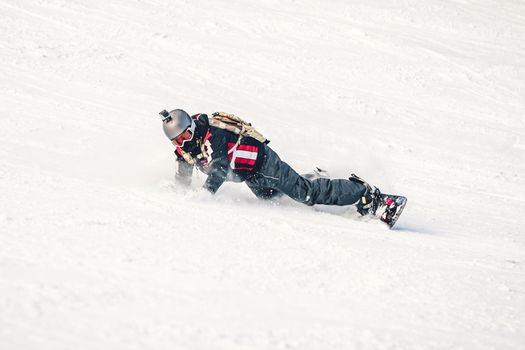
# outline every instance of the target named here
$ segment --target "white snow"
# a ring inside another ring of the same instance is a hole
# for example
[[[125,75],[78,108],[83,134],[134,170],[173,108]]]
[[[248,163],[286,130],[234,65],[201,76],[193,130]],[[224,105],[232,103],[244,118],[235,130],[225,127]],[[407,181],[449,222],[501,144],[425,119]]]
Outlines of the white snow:
[[[1,0],[0,13],[0,349],[523,349],[525,342],[525,120],[525,3],[511,0],[294,1],[112,0]],[[258,201],[243,184],[225,184],[214,198],[198,190],[206,176],[196,174],[190,191],[175,187],[173,146],[163,137],[158,111],[184,107],[189,113],[227,111],[249,120],[272,141],[270,145],[298,171],[305,172],[319,165],[341,178],[355,172],[387,192],[404,194],[410,199],[396,231],[388,231],[381,223],[366,222],[337,208],[304,206],[285,199],[277,205]]]

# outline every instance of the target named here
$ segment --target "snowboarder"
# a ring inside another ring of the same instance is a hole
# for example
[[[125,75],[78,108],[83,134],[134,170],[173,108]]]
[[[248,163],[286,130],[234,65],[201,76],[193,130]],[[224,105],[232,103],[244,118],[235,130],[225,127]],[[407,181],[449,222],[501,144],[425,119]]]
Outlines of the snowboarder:
[[[214,113],[210,119],[205,113],[191,116],[183,110],[177,109],[168,112],[164,110],[159,113],[163,121],[163,129],[165,134],[175,147],[178,166],[175,178],[179,184],[190,185],[194,166],[208,176],[203,187],[214,195],[225,181],[244,182],[257,197],[263,199],[273,199],[284,194],[299,202],[311,206],[317,204],[345,206],[355,204],[360,215],[375,215],[380,207],[384,209],[381,219],[391,227],[401,212],[406,200],[402,202],[392,200],[395,196],[385,197],[377,187],[372,186],[354,174],[348,179],[332,179],[321,176],[302,176],[280,158],[276,152],[267,145],[268,141],[249,124],[234,116],[223,113]],[[237,128],[231,126],[231,117],[236,118]]]

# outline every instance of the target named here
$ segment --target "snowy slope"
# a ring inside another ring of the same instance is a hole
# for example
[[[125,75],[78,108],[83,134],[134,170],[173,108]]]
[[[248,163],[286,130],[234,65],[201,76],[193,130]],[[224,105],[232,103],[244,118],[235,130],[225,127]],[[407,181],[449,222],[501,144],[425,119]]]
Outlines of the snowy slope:
[[[522,226],[525,202],[525,4],[519,1],[341,0],[190,1],[182,0],[89,1],[71,0],[1,0],[0,10],[0,349],[522,349],[525,342],[525,239]],[[394,232],[331,207],[305,207],[286,199],[277,205],[258,202],[244,185],[226,184],[214,198],[198,190],[205,177],[195,175],[191,191],[174,186],[172,145],[164,139],[156,112],[164,108],[183,108],[192,113],[224,110],[246,118],[272,140],[271,146],[298,171],[309,171],[316,164],[343,178],[353,171],[388,192],[405,194],[410,201]]]

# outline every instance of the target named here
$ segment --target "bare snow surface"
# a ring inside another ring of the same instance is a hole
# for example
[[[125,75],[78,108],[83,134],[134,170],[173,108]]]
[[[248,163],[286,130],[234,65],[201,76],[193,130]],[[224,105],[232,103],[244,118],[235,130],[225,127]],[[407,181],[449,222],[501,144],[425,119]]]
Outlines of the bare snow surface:
[[[105,1],[55,0],[1,0],[0,15],[0,349],[524,349],[525,334],[525,3],[508,0],[295,1],[291,0],[241,1],[123,0]],[[360,220],[354,213],[323,207],[306,207],[287,199],[275,204],[258,202],[244,185],[226,184],[214,198],[199,191],[205,176],[195,176],[191,190],[185,191],[173,185],[174,161],[172,145],[163,137],[157,111],[179,107],[192,113],[224,110],[248,119],[272,140],[271,146],[300,172],[323,166],[340,178],[355,172],[387,192],[405,194],[410,200],[396,230],[390,232],[382,224]]]

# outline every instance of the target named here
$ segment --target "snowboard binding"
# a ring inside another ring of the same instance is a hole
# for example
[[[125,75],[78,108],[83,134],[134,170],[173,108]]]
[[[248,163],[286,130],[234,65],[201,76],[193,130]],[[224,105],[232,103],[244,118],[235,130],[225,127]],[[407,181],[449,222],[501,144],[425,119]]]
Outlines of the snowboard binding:
[[[355,174],[351,174],[349,180],[360,184],[364,186],[366,190],[363,195],[356,204],[357,210],[359,214],[363,216],[371,214],[372,215],[376,215],[377,210],[381,204],[381,193],[379,189],[370,185],[365,181],[359,177]]]
[[[379,189],[370,185],[355,174],[351,174],[350,180],[362,184],[366,189],[363,195],[356,204],[356,207],[359,214],[363,216],[370,215],[377,217],[391,228],[395,225],[405,206],[407,201],[406,197],[381,193]]]

